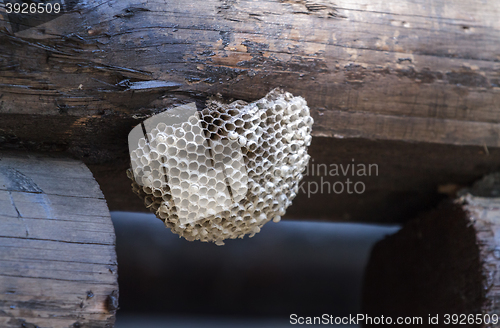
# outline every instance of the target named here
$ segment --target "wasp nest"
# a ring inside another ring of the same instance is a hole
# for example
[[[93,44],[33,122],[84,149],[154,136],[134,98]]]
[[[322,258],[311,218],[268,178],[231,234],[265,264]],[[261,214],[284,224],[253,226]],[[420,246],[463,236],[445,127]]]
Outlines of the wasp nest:
[[[172,109],[147,120],[130,133],[129,140],[132,167],[128,175],[133,181],[133,191],[144,200],[146,206],[174,232],[190,241],[197,240],[223,245],[225,239],[247,236],[253,237],[267,221],[279,222],[298,191],[298,185],[309,159],[307,148],[311,142],[311,130],[313,121],[305,100],[275,88],[265,98],[249,104],[240,100],[226,105],[212,99],[204,110],[197,111],[194,103]]]

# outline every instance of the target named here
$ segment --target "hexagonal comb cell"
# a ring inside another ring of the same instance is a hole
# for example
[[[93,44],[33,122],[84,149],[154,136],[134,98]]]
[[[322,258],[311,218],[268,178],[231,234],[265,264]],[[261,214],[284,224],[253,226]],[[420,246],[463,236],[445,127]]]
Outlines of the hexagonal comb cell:
[[[246,235],[254,236],[264,224],[270,221],[279,222],[298,191],[298,186],[309,160],[307,148],[310,144],[313,121],[305,100],[276,88],[262,99],[249,104],[239,100],[227,105],[215,100],[208,101],[206,109],[198,112],[194,103],[173,108],[150,118],[134,128],[129,135],[129,144],[131,167],[127,173],[132,182],[133,191],[144,201],[145,205],[175,233],[191,241],[198,240],[223,245],[225,239],[242,238]]]

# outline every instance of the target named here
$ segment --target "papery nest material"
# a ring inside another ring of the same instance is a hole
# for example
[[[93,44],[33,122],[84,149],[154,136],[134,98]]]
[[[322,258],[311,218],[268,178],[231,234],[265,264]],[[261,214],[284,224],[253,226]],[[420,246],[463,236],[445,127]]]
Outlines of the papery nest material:
[[[225,239],[242,238],[246,235],[253,236],[269,221],[279,222],[297,194],[300,180],[309,160],[307,149],[311,142],[311,132],[313,121],[305,100],[279,89],[274,89],[262,99],[251,103],[240,101],[224,104],[217,100],[210,100],[203,111],[197,111],[194,103],[169,110],[145,121],[143,125],[135,128],[129,136],[129,143],[132,168],[127,173],[133,181],[133,191],[144,201],[145,205],[175,233],[190,241],[199,240],[223,245]]]

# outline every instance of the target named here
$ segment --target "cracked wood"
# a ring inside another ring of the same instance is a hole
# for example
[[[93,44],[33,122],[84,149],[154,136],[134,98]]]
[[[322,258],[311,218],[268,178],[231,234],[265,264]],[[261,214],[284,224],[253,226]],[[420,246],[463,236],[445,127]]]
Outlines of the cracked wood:
[[[59,157],[50,157],[29,153],[0,152],[0,327],[10,327],[29,326],[58,328],[75,327],[113,327],[116,309],[108,309],[108,299],[118,291],[114,230],[106,203],[98,185],[85,165],[78,161]]]
[[[316,124],[313,133],[317,136],[362,138],[494,147],[500,147],[499,105],[500,101],[500,25],[497,18],[500,14],[500,5],[494,1],[433,2],[430,6],[409,1],[245,0],[171,1],[155,0],[146,2],[90,0],[70,3],[63,14],[52,20],[16,20],[5,14],[0,22],[0,130],[4,136],[0,143],[19,139],[35,148],[65,150],[94,163],[112,160],[123,155],[116,143],[125,144],[126,134],[138,121],[134,118],[150,115],[172,105],[196,100],[200,104],[210,95],[219,92],[228,97],[246,100],[258,99],[277,85],[306,98],[312,109]],[[17,122],[28,118],[40,122],[27,130]]]
[[[95,172],[113,209],[132,209],[136,204],[123,171],[129,166],[127,135],[140,121],[173,105],[195,101],[201,107],[208,96],[219,92],[227,98],[257,100],[277,85],[308,100],[315,122],[311,155],[317,163],[339,163],[354,158],[368,162],[375,158],[381,169],[381,176],[369,184],[367,193],[357,199],[344,196],[323,195],[310,199],[300,195],[290,212],[337,220],[399,221],[407,218],[407,213],[436,204],[438,186],[444,184],[464,185],[498,168],[498,152],[500,148],[500,48],[500,4],[495,1],[440,1],[427,4],[412,1],[244,0],[172,1],[91,0],[79,2],[55,19],[28,23],[23,27],[3,16],[0,25],[0,147],[47,151],[65,151],[90,164],[101,165]]]

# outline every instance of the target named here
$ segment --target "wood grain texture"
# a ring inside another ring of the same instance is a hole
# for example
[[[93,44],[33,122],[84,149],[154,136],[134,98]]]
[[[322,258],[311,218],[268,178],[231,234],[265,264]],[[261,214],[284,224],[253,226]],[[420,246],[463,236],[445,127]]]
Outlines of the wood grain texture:
[[[439,315],[441,327],[445,325],[444,314],[463,314],[500,315],[500,277],[499,258],[500,214],[499,179],[489,175],[474,185],[453,202],[449,201],[444,202],[437,208],[410,221],[397,233],[384,239],[375,245],[365,274],[363,310],[370,315],[409,316],[422,316],[425,323],[429,315]],[[500,324],[488,323],[469,324],[470,327],[498,327]],[[376,325],[364,325],[370,327]]]
[[[469,214],[472,222],[477,233],[478,242],[485,280],[484,287],[487,301],[483,306],[482,313],[500,314],[500,248],[499,244],[500,238],[500,198],[494,198],[476,197],[469,195],[463,198],[463,203],[465,208]]]
[[[439,327],[445,327],[445,314],[458,314],[471,315],[484,313],[497,314],[499,313],[486,311],[489,300],[485,292],[485,275],[493,273],[488,267],[483,267],[483,260],[480,248],[482,242],[469,216],[463,207],[446,202],[437,208],[410,221],[397,233],[385,238],[374,246],[365,273],[363,292],[362,312],[370,316],[401,317],[423,317],[423,326],[429,326],[428,321],[429,316],[439,316]],[[375,327],[375,324],[367,324],[363,327]],[[470,327],[482,327],[482,325],[466,325]]]
[[[0,152],[0,327],[38,327],[42,328],[93,327],[113,327],[116,309],[109,306],[110,302],[118,297],[117,272],[114,230],[104,198],[90,171],[79,161],[58,157],[50,157],[27,153]]]
[[[315,121],[313,135],[340,138],[359,137],[373,139],[499,147],[500,59],[500,4],[496,1],[461,1],[449,2],[322,0],[201,0],[173,1],[91,0],[79,2],[66,13],[52,20],[19,20],[5,14],[0,22],[0,126],[6,139],[21,140],[34,146],[64,149],[95,163],[112,159],[121,154],[116,144],[125,141],[125,135],[139,119],[175,104],[196,100],[201,104],[209,96],[219,92],[229,98],[255,100],[279,85],[309,101]],[[25,115],[33,119],[29,129],[18,123]]]
[[[379,163],[381,175],[367,182],[368,191],[361,197],[322,195],[298,198],[289,213],[297,217],[310,217],[310,209],[315,217],[338,220],[400,221],[414,215],[414,210],[434,207],[440,201],[436,191],[442,184],[465,185],[499,168],[500,116],[500,4],[496,1],[405,1],[249,0],[153,0],[149,1],[115,0],[91,0],[79,2],[66,13],[50,20],[32,18],[20,20],[4,14],[0,24],[0,147],[48,151],[65,151],[89,164],[102,165],[94,170],[113,209],[143,209],[128,191],[128,182],[123,171],[129,166],[127,136],[134,126],[147,117],[173,105],[196,101],[200,108],[208,97],[220,92],[224,97],[254,101],[279,85],[307,100],[314,118],[312,156],[319,163],[341,163],[351,160]]]

